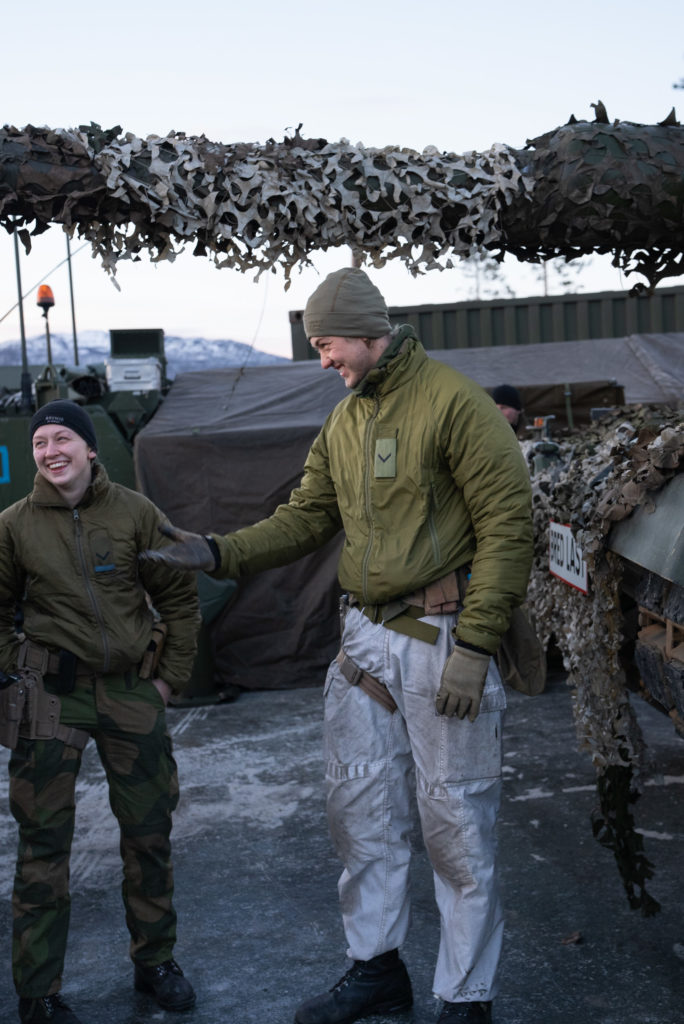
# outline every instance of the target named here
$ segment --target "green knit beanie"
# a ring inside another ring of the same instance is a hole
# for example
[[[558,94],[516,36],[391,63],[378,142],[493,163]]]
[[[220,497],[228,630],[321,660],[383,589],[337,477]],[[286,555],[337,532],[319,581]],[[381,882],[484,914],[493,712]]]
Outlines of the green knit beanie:
[[[328,275],[309,298],[304,312],[303,323],[307,338],[318,337],[360,337],[377,338],[386,336],[391,329],[388,313],[382,294],[363,271],[357,268],[344,268]]]

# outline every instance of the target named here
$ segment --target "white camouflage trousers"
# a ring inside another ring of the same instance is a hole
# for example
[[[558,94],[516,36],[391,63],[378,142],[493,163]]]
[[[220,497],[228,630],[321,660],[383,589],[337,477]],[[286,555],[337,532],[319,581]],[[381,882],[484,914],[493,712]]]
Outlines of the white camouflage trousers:
[[[408,932],[410,911],[409,877],[412,788],[415,784],[422,833],[434,876],[435,893],[441,921],[440,942],[433,987],[434,995],[452,1002],[494,999],[503,932],[503,920],[496,875],[496,825],[501,789],[502,730],[505,696],[499,673],[492,658],[479,715],[474,722],[436,715],[434,701],[444,663],[453,646],[450,632],[455,615],[428,616],[423,620],[441,627],[435,646],[371,623],[356,607],[347,610],[342,649],[356,664],[385,684],[399,707],[393,714],[344,678],[335,660],[329,668],[325,688],[325,745],[328,816],[333,843],[344,867],[338,886],[349,957],[363,961],[402,945]]]

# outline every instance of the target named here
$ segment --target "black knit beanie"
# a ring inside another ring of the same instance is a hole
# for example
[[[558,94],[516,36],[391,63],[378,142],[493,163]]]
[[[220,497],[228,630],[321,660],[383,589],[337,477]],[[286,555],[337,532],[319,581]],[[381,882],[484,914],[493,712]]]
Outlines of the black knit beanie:
[[[72,430],[84,439],[92,450],[97,451],[97,442],[94,424],[88,413],[78,403],[68,400],[56,400],[46,404],[36,411],[30,422],[30,438],[32,442],[35,431],[41,426],[54,424],[64,426]]]
[[[503,405],[521,411],[522,409],[522,402],[518,391],[513,385],[503,384],[494,389],[492,393],[492,398],[497,405]]]

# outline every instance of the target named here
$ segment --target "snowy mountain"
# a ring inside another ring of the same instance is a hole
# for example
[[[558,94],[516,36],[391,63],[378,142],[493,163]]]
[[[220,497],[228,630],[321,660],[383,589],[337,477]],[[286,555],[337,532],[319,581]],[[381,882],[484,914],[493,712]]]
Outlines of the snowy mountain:
[[[173,379],[178,373],[232,366],[250,366],[291,362],[288,359],[253,349],[249,345],[231,340],[209,340],[202,338],[184,338],[166,335],[164,341],[168,377]],[[105,331],[82,331],[77,335],[80,367],[103,363],[110,353],[109,333]],[[51,335],[52,360],[54,364],[75,365],[72,335],[55,333]],[[41,365],[47,363],[47,348],[45,334],[27,338],[28,365]],[[20,341],[0,342],[0,365],[17,366],[21,364],[21,354]]]

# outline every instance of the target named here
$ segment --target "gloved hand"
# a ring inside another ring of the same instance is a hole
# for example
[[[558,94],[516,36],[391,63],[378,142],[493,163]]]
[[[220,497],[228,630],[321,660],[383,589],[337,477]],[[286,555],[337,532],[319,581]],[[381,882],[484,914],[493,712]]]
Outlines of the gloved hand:
[[[203,535],[185,531],[168,524],[159,525],[160,532],[174,541],[172,545],[159,549],[147,549],[138,556],[143,560],[161,562],[171,567],[186,570],[201,570],[209,572],[218,568],[219,560],[215,551],[215,543]]]
[[[449,656],[444,666],[435,703],[437,712],[448,717],[455,715],[460,719],[465,719],[466,713],[471,723],[478,715],[491,655],[457,645]]]

